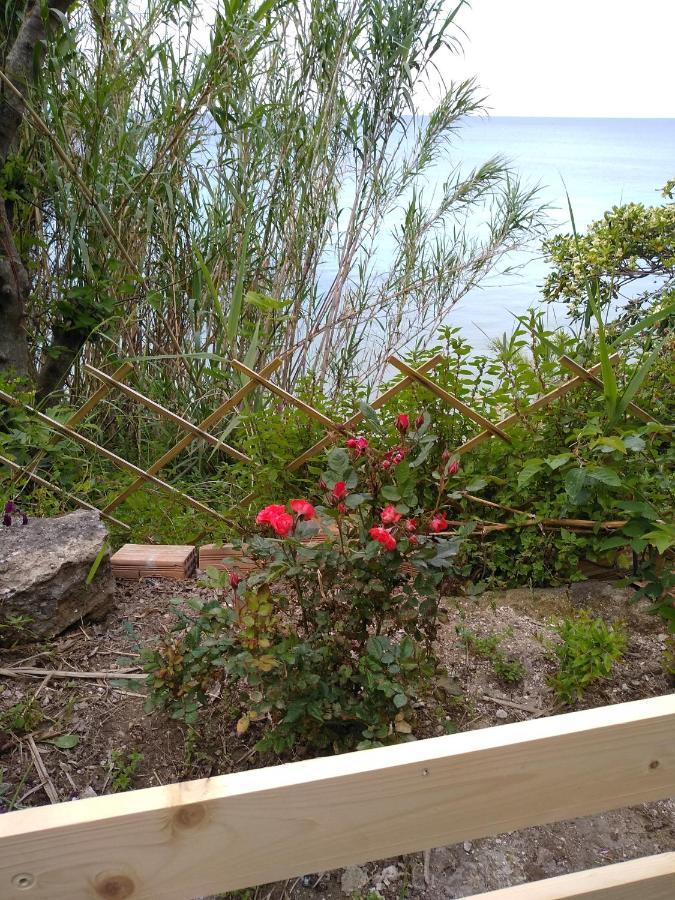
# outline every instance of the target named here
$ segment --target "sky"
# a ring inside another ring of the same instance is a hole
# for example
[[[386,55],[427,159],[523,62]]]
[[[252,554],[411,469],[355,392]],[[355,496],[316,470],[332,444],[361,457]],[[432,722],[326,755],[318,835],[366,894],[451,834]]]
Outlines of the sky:
[[[487,106],[493,116],[654,117],[675,118],[675,0],[496,0],[471,0],[471,6],[462,9],[455,20],[467,34],[463,39],[464,56],[444,56],[440,66],[444,79],[457,80],[474,74],[488,97]],[[427,112],[433,105],[434,88],[430,98],[419,97],[420,111]]]

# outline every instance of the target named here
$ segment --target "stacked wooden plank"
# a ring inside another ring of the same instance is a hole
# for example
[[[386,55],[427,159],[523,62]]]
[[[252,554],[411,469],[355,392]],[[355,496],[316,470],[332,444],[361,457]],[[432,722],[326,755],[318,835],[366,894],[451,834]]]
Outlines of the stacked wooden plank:
[[[212,544],[201,545],[199,552],[199,569],[204,570],[211,566],[219,570],[234,570],[241,575],[245,575],[258,567],[255,563],[247,554],[246,546],[239,548],[229,544],[216,545]],[[321,531],[304,542],[310,545],[321,542],[326,539],[326,533]],[[334,537],[337,533],[337,526],[329,526],[328,530]]]
[[[145,577],[159,577],[177,580],[184,580],[193,576],[196,569],[197,557],[195,547],[190,545],[160,545],[126,544],[111,557],[112,572],[115,577],[123,579],[138,580]]]
[[[201,545],[199,552],[199,568],[203,571],[212,566],[218,570],[235,570],[239,575],[244,575],[256,568],[255,562],[246,554],[246,548],[237,548],[229,544],[216,545],[212,544]]]

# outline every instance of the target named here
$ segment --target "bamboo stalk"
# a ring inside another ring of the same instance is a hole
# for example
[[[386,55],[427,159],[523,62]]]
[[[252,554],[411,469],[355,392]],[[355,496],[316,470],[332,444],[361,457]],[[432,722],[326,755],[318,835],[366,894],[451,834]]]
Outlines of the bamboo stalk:
[[[460,411],[463,415],[499,437],[507,443],[511,443],[510,437],[500,428],[462,402],[459,398],[437,385],[425,375],[420,373],[395,356],[389,356],[388,362],[421,384],[449,405]]]
[[[590,371],[584,368],[566,355],[563,355],[560,360],[563,366],[575,373],[578,377],[591,383],[602,391],[604,391],[604,385],[602,381]],[[633,414],[636,417],[647,423],[656,423],[657,420],[634,403],[630,402],[627,407]]]
[[[256,387],[257,382],[252,379],[243,386],[200,423],[199,427],[205,429],[214,425],[229,411],[238,405]],[[148,468],[148,473],[154,475],[158,472],[188,446],[194,439],[192,435],[186,435],[171,448],[164,453],[159,459]],[[139,477],[126,488],[106,506],[104,511],[108,512],[112,511],[143,485],[144,479]],[[266,377],[274,372],[281,364],[281,358],[275,358],[262,370],[262,374]]]
[[[85,364],[84,368],[87,373],[102,381],[110,387],[115,387],[127,396],[166,419],[168,419],[193,435],[202,439],[218,449],[222,450],[241,462],[252,462],[251,458],[197,426],[127,385],[115,382],[112,378],[89,364]]]
[[[88,448],[95,451],[120,467],[156,485],[163,491],[179,498],[198,511],[215,517],[223,521],[228,521],[225,517],[195,499],[175,488],[158,478],[148,473],[109,450],[92,441],[27,404],[22,403],[0,389],[0,399],[12,406],[21,408],[34,415],[51,429],[59,432]]]
[[[230,364],[239,371],[256,381],[261,385],[265,387],[273,393],[302,410],[311,418],[319,422],[326,427],[340,434],[345,431],[344,426],[336,423],[322,413],[316,410],[308,404],[294,396],[285,390],[254,371],[244,364],[237,360],[231,358]]]
[[[575,389],[583,385],[587,379],[580,377],[575,377],[534,401],[529,406],[517,413],[511,414],[497,423],[499,428],[506,428],[519,422],[521,417],[528,416],[541,409]],[[455,454],[462,455],[491,437],[491,432],[486,430],[471,438],[455,450]],[[592,374],[601,370],[601,365],[600,362],[587,371]],[[615,362],[620,356],[615,353],[610,359]]]
[[[286,468],[291,471],[297,470],[306,462],[322,450],[334,443],[338,436],[335,432],[331,432],[294,460]],[[414,379],[406,375],[404,378],[373,400],[370,404],[372,408],[376,409],[383,405],[401,391],[414,383]],[[440,354],[435,356],[420,366],[416,371],[423,374],[439,365],[443,360],[444,356]],[[343,423],[342,428],[350,431],[363,421],[365,417],[362,412],[358,412]]]
[[[128,531],[130,528],[127,524],[102,511],[85,501],[53,484],[40,476],[17,464],[4,456],[0,455],[0,463],[6,465],[20,475],[24,475],[45,487],[64,497],[81,507],[99,513],[101,517]]]

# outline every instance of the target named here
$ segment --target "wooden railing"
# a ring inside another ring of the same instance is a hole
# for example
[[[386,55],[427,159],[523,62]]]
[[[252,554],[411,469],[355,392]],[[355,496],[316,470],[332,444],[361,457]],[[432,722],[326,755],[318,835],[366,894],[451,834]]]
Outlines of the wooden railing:
[[[675,795],[675,695],[645,700],[371,750],[8,813],[0,817],[0,896],[5,900],[180,900],[249,886],[591,814]],[[582,897],[588,900],[671,900],[675,895],[675,852],[481,895],[482,900],[557,900]]]

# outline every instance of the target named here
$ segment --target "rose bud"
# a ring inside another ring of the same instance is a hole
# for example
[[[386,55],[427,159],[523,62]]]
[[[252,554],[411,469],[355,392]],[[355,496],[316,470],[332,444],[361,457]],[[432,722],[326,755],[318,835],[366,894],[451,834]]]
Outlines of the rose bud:
[[[418,431],[421,428],[424,423],[424,414],[420,414],[416,417],[415,422],[415,427]]]
[[[456,474],[459,470],[460,464],[459,460],[454,460],[448,467],[447,472],[448,476],[452,476]]]
[[[229,579],[230,585],[235,592],[239,584],[241,583],[242,579],[235,571],[229,571]]]
[[[395,426],[401,434],[405,434],[409,427],[409,416],[406,414],[399,414],[395,421]]]

